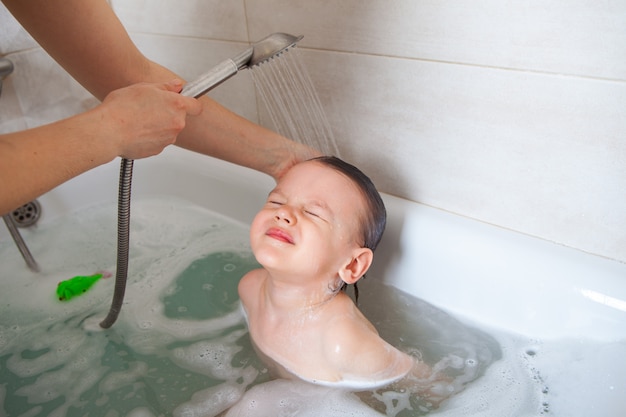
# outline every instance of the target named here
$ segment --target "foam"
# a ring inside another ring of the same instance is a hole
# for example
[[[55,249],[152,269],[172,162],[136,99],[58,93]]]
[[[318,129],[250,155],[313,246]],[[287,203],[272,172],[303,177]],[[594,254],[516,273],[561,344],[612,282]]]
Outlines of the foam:
[[[232,381],[228,381],[217,386],[207,389],[195,392],[190,401],[183,403],[174,410],[173,417],[197,417],[214,416],[226,410],[237,403],[241,399],[246,388],[256,377],[257,371],[251,367],[246,367],[240,374],[240,378],[241,382]]]
[[[626,388],[626,362],[624,358],[626,354],[626,340],[601,343],[586,339],[560,340],[539,342],[530,355],[525,355],[525,362],[542,388],[543,397],[542,405],[546,410],[546,414],[557,415],[577,415],[581,416],[602,415],[622,415],[626,409],[626,399],[624,395]]]
[[[357,391],[371,390],[388,386],[397,380],[397,378],[378,380],[357,380],[345,379],[338,381],[328,381],[309,379],[299,375],[294,375],[299,379],[310,384],[320,386],[342,390]]]
[[[128,417],[157,417],[150,410],[145,407],[139,407],[135,409],[134,409],[129,413],[125,416]]]
[[[231,365],[235,354],[242,350],[242,347],[235,344],[236,340],[248,332],[244,330],[239,330],[231,333],[224,338],[200,341],[187,346],[173,349],[170,355],[172,361],[180,367],[202,374],[220,379],[229,380],[233,380],[241,377],[244,371]]]
[[[441,417],[473,416],[488,417],[499,417],[504,415],[517,416],[537,416],[541,414],[541,405],[543,401],[540,383],[536,380],[532,376],[523,360],[524,352],[520,347],[529,342],[524,339],[502,335],[498,339],[502,348],[502,358],[491,365],[480,379],[466,386],[465,390],[459,394],[448,399],[434,415]]]
[[[137,199],[133,204],[130,271],[125,303],[116,326],[104,332],[98,325],[110,305],[115,280],[101,280],[84,295],[62,304],[55,297],[56,284],[64,279],[101,270],[115,270],[115,205],[94,207],[40,227],[28,242],[43,271],[36,275],[25,269],[11,242],[0,242],[0,261],[4,271],[0,304],[0,359],[2,378],[22,379],[14,392],[7,391],[13,382],[0,381],[0,414],[14,414],[9,402],[21,401],[20,415],[66,416],[78,413],[95,415],[115,404],[119,415],[150,417],[163,414],[161,406],[178,416],[215,415],[232,406],[227,415],[335,416],[428,415],[443,417],[472,416],[488,417],[553,415],[558,416],[582,416],[604,414],[606,409],[617,415],[626,408],[624,385],[626,341],[600,344],[587,340],[540,341],[495,330],[478,330],[394,290],[391,294],[375,284],[375,276],[361,284],[360,305],[386,340],[454,377],[451,384],[438,386],[444,396],[451,385],[455,394],[439,406],[416,398],[406,391],[378,387],[371,397],[379,402],[376,410],[365,405],[360,398],[346,389],[352,382],[328,386],[281,380],[257,383],[266,379],[264,367],[241,360],[246,337],[245,320],[239,305],[234,303],[222,316],[203,319],[189,319],[183,314],[167,316],[163,301],[177,292],[175,279],[195,261],[212,253],[227,251],[249,257],[247,229],[241,225],[177,199]],[[143,389],[153,391],[153,398],[167,398],[167,406],[133,403]],[[238,263],[224,260],[223,271],[237,273]],[[217,290],[208,282],[200,291],[207,292]],[[163,374],[155,373],[164,362],[168,365]],[[587,375],[595,381],[590,384],[582,375]]]
[[[254,386],[227,412],[226,417],[290,416],[307,417],[316,417],[320,416],[337,417],[349,416],[354,417],[379,417],[383,416],[360,401],[356,395],[348,391],[335,389],[318,385],[312,385],[306,382],[280,379]]]
[[[189,320],[165,317],[162,299],[173,279],[195,260],[215,251],[230,251],[247,255],[247,231],[239,224],[184,202],[159,199],[142,199],[134,201],[131,228],[130,269],[125,302],[117,324],[109,331],[102,331],[97,324],[106,314],[113,291],[114,280],[100,280],[87,294],[62,304],[54,296],[57,283],[72,276],[99,270],[113,270],[115,252],[114,219],[115,209],[113,205],[93,207],[41,227],[30,246],[42,268],[42,274],[32,274],[11,254],[12,246],[0,247],[0,262],[7,271],[17,271],[5,277],[0,308],[0,356],[7,355],[6,368],[17,378],[36,378],[30,382],[24,383],[13,393],[3,393],[4,397],[16,395],[23,398],[32,412],[42,409],[40,405],[64,397],[63,405],[45,412],[51,415],[66,415],[70,407],[82,407],[81,395],[97,386],[101,392],[96,405],[103,407],[110,401],[109,394],[122,395],[116,391],[125,386],[136,389],[136,382],[147,377],[150,365],[142,361],[131,362],[125,370],[112,371],[102,362],[111,355],[109,341],[122,342],[135,354],[156,357],[170,357],[180,366],[195,372],[201,361],[192,360],[194,352],[202,343],[171,350],[170,344],[206,339],[231,332],[231,328],[244,325],[243,316],[237,307],[223,316],[207,320]],[[214,378],[232,381],[251,374],[226,363],[241,349],[234,344],[244,331],[240,329],[222,340],[220,363],[214,361],[202,368]],[[176,355],[183,351],[187,352],[185,360]],[[231,272],[235,266],[229,263],[226,267]]]
[[[137,361],[128,363],[128,370],[124,371],[112,372],[106,375],[99,384],[100,391],[106,394],[121,388],[122,387],[132,384],[141,378],[147,375],[148,371],[148,365],[144,362]]]

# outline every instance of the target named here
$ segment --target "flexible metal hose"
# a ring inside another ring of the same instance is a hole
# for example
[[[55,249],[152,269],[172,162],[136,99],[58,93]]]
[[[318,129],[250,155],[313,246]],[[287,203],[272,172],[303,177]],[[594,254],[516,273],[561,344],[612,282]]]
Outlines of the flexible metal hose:
[[[232,59],[225,60],[193,82],[187,84],[181,91],[181,95],[198,98],[227,79],[236,74],[238,70],[249,65],[257,65],[289,48],[303,38],[281,33],[275,33],[258,42]],[[109,313],[99,325],[103,328],[110,328],[115,322],[121,310],[125,293],[128,269],[129,253],[130,206],[133,160],[124,158],[121,162],[118,204],[118,232],[117,265],[114,293]]]
[[[117,266],[114,293],[110,309],[108,314],[100,324],[102,328],[110,328],[115,322],[121,310],[125,293],[128,272],[129,254],[130,209],[132,177],[133,166],[134,160],[125,158],[121,160],[118,204],[118,230],[117,253]]]

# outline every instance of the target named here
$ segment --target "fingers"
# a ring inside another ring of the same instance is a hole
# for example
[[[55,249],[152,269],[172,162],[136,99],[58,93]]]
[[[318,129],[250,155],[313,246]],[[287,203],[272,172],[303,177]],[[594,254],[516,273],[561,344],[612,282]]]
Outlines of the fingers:
[[[179,79],[174,79],[172,80],[167,82],[163,84],[164,88],[169,91],[177,93],[181,93],[183,85],[183,81]]]
[[[199,115],[202,111],[202,106],[199,100],[190,97],[180,96],[182,104],[187,114],[194,116]],[[164,88],[168,91],[176,93],[181,93],[183,86],[183,81],[179,79],[174,79],[163,84]]]

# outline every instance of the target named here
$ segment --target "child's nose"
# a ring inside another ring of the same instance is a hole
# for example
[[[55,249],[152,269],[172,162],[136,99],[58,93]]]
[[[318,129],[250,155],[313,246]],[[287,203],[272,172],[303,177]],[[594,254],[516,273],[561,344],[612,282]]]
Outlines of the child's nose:
[[[294,216],[292,211],[288,206],[284,205],[279,208],[276,212],[274,217],[277,222],[283,222],[289,225],[294,225],[296,222],[296,217]]]

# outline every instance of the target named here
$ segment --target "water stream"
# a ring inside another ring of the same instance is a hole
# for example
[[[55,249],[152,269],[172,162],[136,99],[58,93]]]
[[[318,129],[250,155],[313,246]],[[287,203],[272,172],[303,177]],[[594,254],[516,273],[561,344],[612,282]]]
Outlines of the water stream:
[[[275,130],[283,135],[296,141],[317,149],[324,154],[339,156],[339,151],[329,123],[298,48],[294,47],[276,57],[253,67],[251,73],[258,91],[267,109]]]

